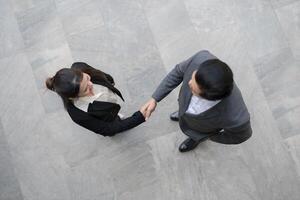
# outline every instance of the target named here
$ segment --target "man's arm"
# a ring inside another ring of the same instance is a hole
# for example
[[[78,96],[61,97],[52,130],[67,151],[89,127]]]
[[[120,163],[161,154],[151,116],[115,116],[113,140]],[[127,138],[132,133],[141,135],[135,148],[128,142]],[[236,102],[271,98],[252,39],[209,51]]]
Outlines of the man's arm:
[[[176,65],[167,75],[161,82],[153,94],[152,97],[156,102],[159,102],[164,98],[174,89],[183,81],[184,74],[186,70],[191,62],[194,56],[192,56],[192,57]]]
[[[186,71],[194,56],[192,56],[192,57],[176,65],[172,71],[167,74],[167,75],[161,82],[154,93],[153,94],[151,99],[145,104],[144,105],[141,110],[145,113],[146,117],[144,118],[147,120],[155,109],[157,105],[157,102],[161,101],[164,97],[165,97],[183,81],[184,74]]]
[[[142,107],[143,112],[146,114],[146,120],[150,117],[151,113],[155,110],[157,103],[158,102],[159,102],[164,98],[183,81],[183,78],[185,73],[190,65],[190,64],[194,58],[197,59],[197,64],[198,62],[200,63],[206,60],[211,59],[215,59],[216,57],[212,55],[209,51],[205,50],[201,50],[191,57],[185,61],[181,62],[181,63],[176,65],[172,71],[167,74],[167,75],[161,82],[153,94],[151,99]]]

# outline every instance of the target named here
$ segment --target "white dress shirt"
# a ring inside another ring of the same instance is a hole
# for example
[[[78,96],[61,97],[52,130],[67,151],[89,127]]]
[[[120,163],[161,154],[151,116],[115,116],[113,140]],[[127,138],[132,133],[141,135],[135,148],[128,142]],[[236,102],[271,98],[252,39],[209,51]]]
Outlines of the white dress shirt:
[[[211,108],[220,102],[222,100],[210,101],[212,100],[207,100],[201,97],[193,95],[190,102],[189,106],[186,112],[187,113],[197,115]]]
[[[74,105],[78,108],[86,112],[88,111],[88,109],[89,103],[93,103],[93,101],[101,101],[114,103],[118,103],[119,96],[112,92],[111,90],[104,86],[96,84],[93,84],[93,87],[94,95],[92,96],[79,97],[75,99],[74,100]]]

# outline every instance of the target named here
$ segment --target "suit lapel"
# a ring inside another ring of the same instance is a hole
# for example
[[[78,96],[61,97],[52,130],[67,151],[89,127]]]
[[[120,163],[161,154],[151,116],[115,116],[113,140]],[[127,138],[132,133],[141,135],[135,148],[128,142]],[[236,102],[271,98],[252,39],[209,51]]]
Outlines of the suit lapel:
[[[189,88],[184,84],[181,89],[180,92],[179,96],[180,108],[179,110],[182,112],[178,113],[181,115],[179,116],[182,116],[188,108],[190,100],[191,100],[192,94]]]
[[[183,106],[184,106],[183,112],[187,112],[185,111],[187,110],[192,97],[192,94],[190,90],[188,89],[185,95],[184,102]]]

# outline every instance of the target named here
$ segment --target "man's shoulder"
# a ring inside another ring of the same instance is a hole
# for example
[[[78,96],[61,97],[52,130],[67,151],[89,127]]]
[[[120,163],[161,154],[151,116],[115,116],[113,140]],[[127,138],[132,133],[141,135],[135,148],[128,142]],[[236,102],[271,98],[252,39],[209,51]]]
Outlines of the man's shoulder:
[[[185,73],[187,73],[189,77],[190,76],[190,72],[191,73],[195,70],[197,70],[202,63],[208,60],[215,59],[217,59],[217,57],[215,56],[207,50],[202,50],[200,51],[199,51],[193,55],[190,59],[191,61],[189,63],[189,70]]]
[[[207,50],[202,50],[198,52],[193,56],[193,60],[195,60],[199,62],[204,62],[208,60],[215,59],[217,59],[217,57],[212,54],[212,53]]]

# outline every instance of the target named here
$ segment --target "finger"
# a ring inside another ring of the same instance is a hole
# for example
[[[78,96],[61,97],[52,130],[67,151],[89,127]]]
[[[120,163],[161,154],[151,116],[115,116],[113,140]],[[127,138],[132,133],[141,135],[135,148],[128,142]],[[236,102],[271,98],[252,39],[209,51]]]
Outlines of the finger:
[[[145,109],[141,108],[140,111],[144,117],[145,119],[147,114],[147,109]]]
[[[144,110],[147,110],[149,106],[150,105],[146,104],[142,106],[143,111]]]
[[[146,107],[145,105],[141,107],[141,110],[145,112],[147,109],[147,105]]]
[[[151,110],[148,109],[146,112],[146,118],[148,119],[151,115],[152,111],[151,113]]]
[[[140,109],[140,110],[145,111],[146,109],[145,105],[144,107],[143,105]]]
[[[147,116],[146,114],[145,120],[147,121],[148,120],[150,116]]]
[[[150,111],[149,107],[146,107],[144,111],[145,111],[146,114],[150,112]]]

